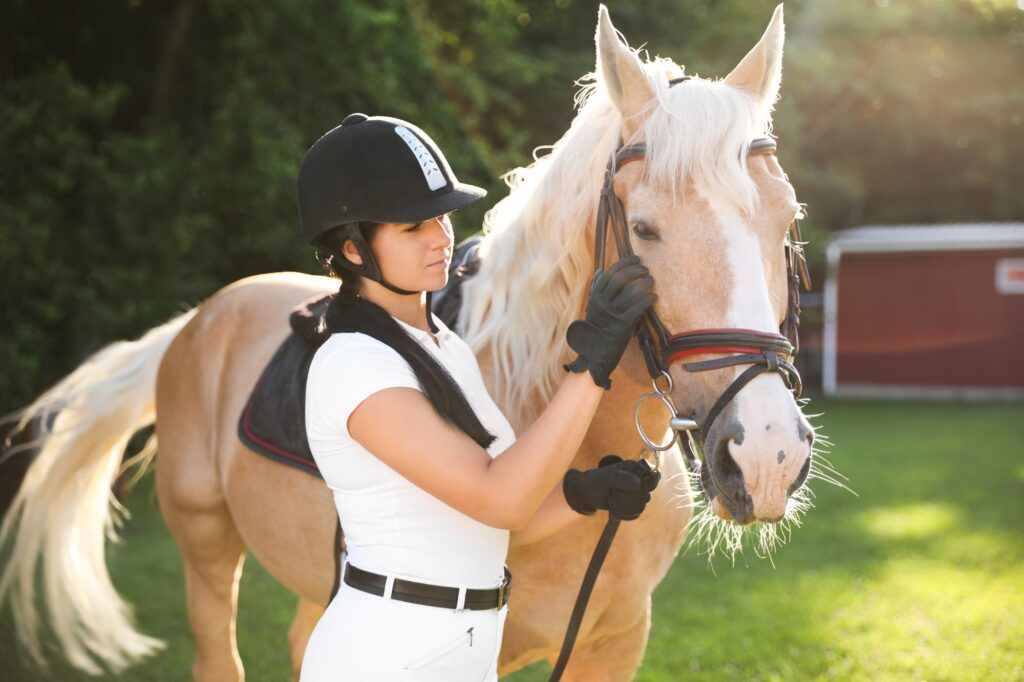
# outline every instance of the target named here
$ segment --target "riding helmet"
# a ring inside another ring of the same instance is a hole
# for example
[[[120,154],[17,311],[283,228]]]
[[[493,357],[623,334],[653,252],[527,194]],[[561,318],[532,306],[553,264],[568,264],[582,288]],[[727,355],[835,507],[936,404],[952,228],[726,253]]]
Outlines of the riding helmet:
[[[331,229],[343,226],[362,257],[363,265],[358,266],[342,257],[337,261],[340,266],[372,279],[399,293],[414,293],[396,288],[383,280],[379,267],[358,226],[360,222],[420,222],[458,209],[484,196],[485,190],[458,181],[444,156],[428,135],[413,124],[395,118],[354,113],[314,143],[301,163],[297,182],[300,225],[306,239],[315,244],[320,236]]]

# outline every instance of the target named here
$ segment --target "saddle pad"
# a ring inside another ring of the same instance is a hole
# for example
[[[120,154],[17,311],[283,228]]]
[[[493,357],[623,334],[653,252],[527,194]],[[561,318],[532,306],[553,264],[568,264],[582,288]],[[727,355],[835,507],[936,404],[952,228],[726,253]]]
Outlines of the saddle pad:
[[[238,424],[238,435],[244,444],[257,453],[321,478],[310,451],[305,431],[305,386],[310,363],[320,344],[312,345],[299,333],[293,332],[282,343],[266,367],[249,397]]]
[[[238,435],[242,442],[254,452],[322,478],[310,451],[305,431],[305,387],[310,364],[316,351],[329,336],[323,329],[321,321],[333,294],[318,294],[294,308],[289,319],[292,332],[279,347],[263,371],[247,401],[238,423]],[[471,237],[458,245],[449,268],[449,280],[444,289],[433,293],[430,297],[432,311],[450,328],[454,328],[461,303],[461,284],[479,269],[478,250],[480,237]]]

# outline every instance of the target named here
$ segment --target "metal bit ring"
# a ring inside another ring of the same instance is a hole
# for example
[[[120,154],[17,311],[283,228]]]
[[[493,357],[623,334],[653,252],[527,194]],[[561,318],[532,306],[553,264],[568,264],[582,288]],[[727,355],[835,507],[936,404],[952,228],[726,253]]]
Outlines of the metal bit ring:
[[[661,452],[668,450],[675,444],[676,438],[676,431],[669,429],[671,436],[665,444],[660,445],[654,442],[648,437],[640,423],[639,414],[639,410],[644,401],[651,398],[657,398],[664,404],[669,411],[671,416],[676,414],[673,404],[666,394],[659,392],[647,393],[641,396],[637,401],[634,411],[634,423],[638,434],[650,451]]]
[[[660,466],[661,460],[660,453],[651,449],[646,447],[642,447],[639,452],[637,458],[646,462],[655,471],[660,472]],[[648,452],[652,456],[648,458]]]

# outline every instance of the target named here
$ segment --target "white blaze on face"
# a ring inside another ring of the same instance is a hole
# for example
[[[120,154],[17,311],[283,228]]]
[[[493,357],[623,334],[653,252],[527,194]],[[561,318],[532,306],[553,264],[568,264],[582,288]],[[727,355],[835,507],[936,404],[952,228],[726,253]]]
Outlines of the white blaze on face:
[[[736,418],[742,430],[729,445],[729,452],[742,472],[747,490],[753,500],[755,516],[761,520],[779,518],[785,513],[788,491],[810,453],[810,446],[801,436],[799,425],[807,423],[778,373],[766,373],[756,377],[741,390],[733,400]],[[723,326],[778,333],[778,322],[771,304],[760,241],[748,223],[734,209],[711,204],[726,246],[725,261],[721,266],[730,275],[724,279],[732,284],[727,315]],[[750,365],[742,365],[733,369],[732,380]]]

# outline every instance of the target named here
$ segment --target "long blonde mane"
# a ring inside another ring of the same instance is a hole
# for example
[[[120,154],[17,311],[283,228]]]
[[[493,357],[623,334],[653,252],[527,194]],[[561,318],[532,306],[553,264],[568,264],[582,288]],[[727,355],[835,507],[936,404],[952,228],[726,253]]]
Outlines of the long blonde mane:
[[[511,192],[485,216],[480,271],[465,283],[458,332],[477,353],[490,360],[487,381],[492,393],[517,431],[533,421],[554,394],[564,373],[561,365],[572,357],[564,339],[568,324],[581,315],[593,267],[592,243],[596,208],[607,162],[619,143],[623,120],[600,79],[589,73],[575,99],[578,112],[568,131],[551,148],[550,153],[504,176]],[[723,82],[694,77],[672,88],[667,81],[682,75],[682,69],[666,58],[645,62],[644,70],[655,96],[647,110],[641,138],[648,146],[643,180],[665,190],[672,201],[683,182],[690,181],[709,200],[729,203],[748,215],[757,208],[756,187],[746,170],[746,148],[752,140],[770,133],[770,106],[760,106],[755,97]]]

